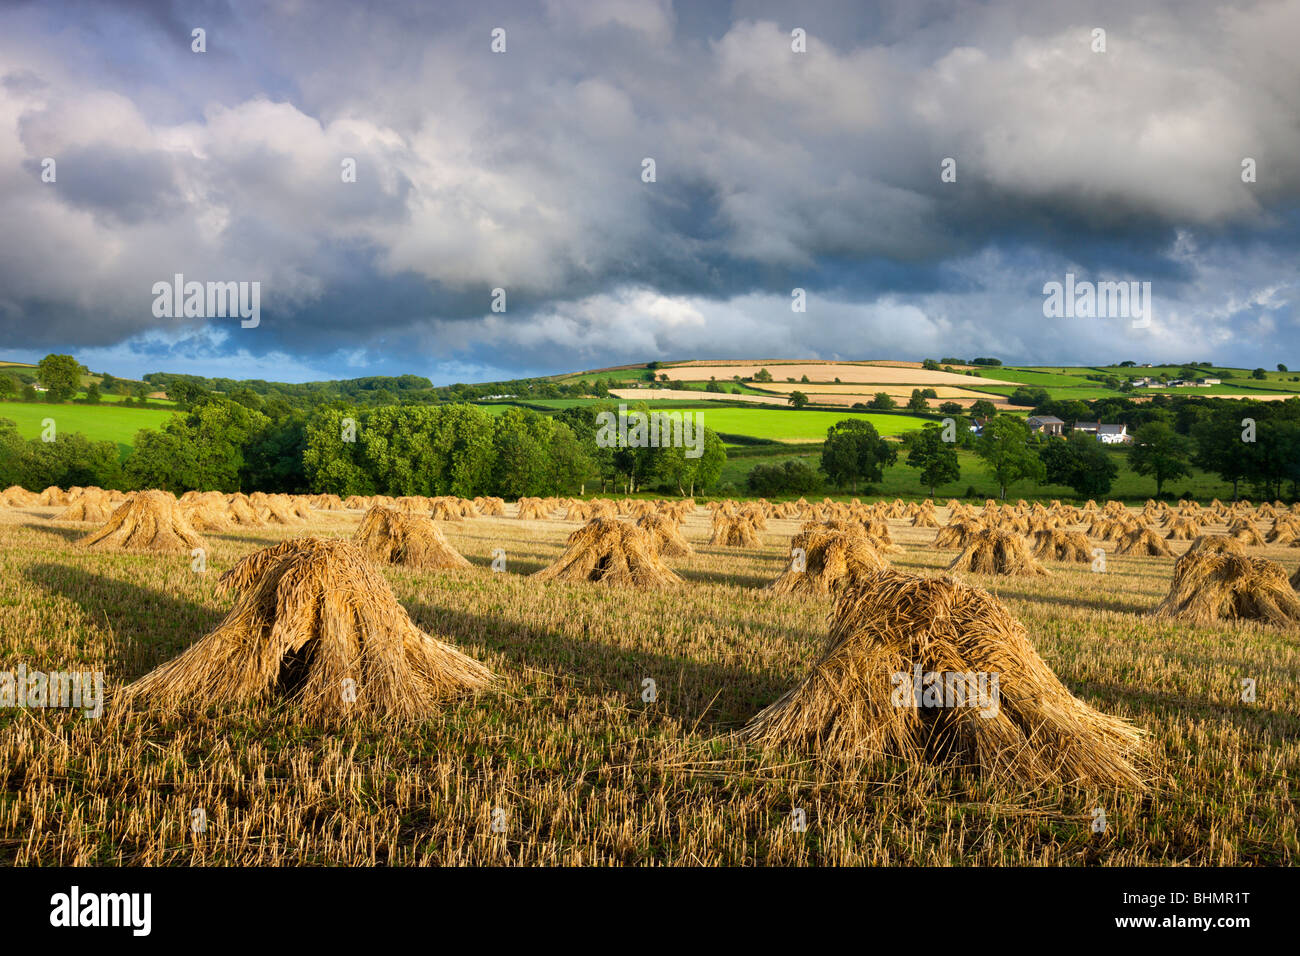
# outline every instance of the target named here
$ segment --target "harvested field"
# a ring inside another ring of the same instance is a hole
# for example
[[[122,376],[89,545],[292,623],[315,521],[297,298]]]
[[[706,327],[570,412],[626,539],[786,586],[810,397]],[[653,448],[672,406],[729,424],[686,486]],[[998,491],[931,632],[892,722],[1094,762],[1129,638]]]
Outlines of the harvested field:
[[[695,553],[671,561],[684,583],[670,588],[601,587],[529,577],[558,559],[579,523],[561,519],[519,520],[512,502],[501,517],[468,518],[439,529],[473,567],[454,573],[372,564],[417,628],[480,662],[498,678],[494,690],[447,698],[423,721],[402,727],[368,716],[327,729],[277,695],[183,717],[143,705],[127,720],[90,720],[66,711],[0,709],[0,772],[8,782],[0,822],[0,855],[7,863],[189,865],[318,863],[344,866],[388,864],[1152,865],[1293,864],[1300,858],[1299,807],[1288,781],[1300,774],[1300,718],[1291,688],[1300,683],[1300,646],[1294,628],[1249,621],[1192,622],[1152,616],[1170,588],[1174,557],[1117,555],[1109,542],[1105,575],[1082,563],[1054,563],[1051,576],[974,578],[1022,625],[1038,655],[1073,698],[1143,730],[1155,769],[1146,795],[1125,790],[1102,797],[1110,827],[1101,839],[1089,829],[1098,792],[956,772],[941,760],[879,762],[847,771],[835,762],[776,758],[733,735],[807,676],[825,649],[830,597],[764,591],[789,565],[789,545],[805,519],[769,516],[758,548],[710,546],[711,514],[700,504],[680,526]],[[188,553],[100,552],[75,546],[87,527],[55,518],[67,506],[0,507],[0,667],[101,669],[111,692],[145,676],[218,627],[246,591],[217,588],[217,578],[241,559],[295,536],[351,539],[362,512],[317,509],[302,526],[239,527],[208,536],[207,573],[195,573]],[[932,549],[935,531],[889,517],[895,570],[938,576],[954,554]],[[1296,568],[1296,550],[1270,544],[1249,552]],[[208,833],[198,837],[186,827],[195,806],[206,809]],[[809,833],[790,832],[791,807],[807,809]],[[1257,681],[1258,701],[1241,702],[1241,675]],[[490,830],[494,807],[511,822],[505,835]],[[1221,537],[1227,528],[1217,516],[1203,531]],[[643,699],[647,678],[657,687],[654,701]]]
[[[923,387],[945,385],[960,388],[967,388],[974,382],[983,385],[1012,385],[1016,383],[987,378],[976,379],[960,374],[894,365],[856,364],[836,362],[814,363],[761,363],[746,362],[737,364],[705,364],[683,363],[665,367],[671,378],[694,381],[706,381],[713,377],[722,382],[732,381],[733,376],[752,377],[761,368],[767,368],[775,381],[783,382],[791,376],[798,381],[806,374],[812,383],[831,383],[838,377],[843,383],[866,384],[903,384]]]

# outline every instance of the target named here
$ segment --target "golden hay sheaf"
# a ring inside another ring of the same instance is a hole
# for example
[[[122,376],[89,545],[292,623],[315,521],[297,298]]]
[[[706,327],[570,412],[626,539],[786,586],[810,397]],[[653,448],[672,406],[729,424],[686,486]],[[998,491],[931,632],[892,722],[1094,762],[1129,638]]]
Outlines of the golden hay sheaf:
[[[182,496],[181,501],[182,511],[190,525],[198,531],[226,531],[231,529],[232,521],[225,496],[219,492],[208,492],[200,494]]]
[[[847,762],[893,757],[916,763],[949,761],[977,768],[991,779],[1009,776],[1025,784],[1138,789],[1143,787],[1141,733],[1126,721],[1098,712],[1072,696],[1040,656],[1009,610],[985,591],[944,577],[923,577],[886,568],[838,596],[824,653],[804,680],[749,722],[741,736],[762,745],[810,749],[830,761]],[[928,693],[916,700],[915,683],[928,683],[927,675],[938,675],[942,688],[958,692],[936,705]],[[977,680],[984,691],[973,706],[961,690]]]
[[[1170,522],[1167,540],[1191,540],[1197,537],[1201,532],[1201,523],[1195,519],[1188,517],[1177,517]]]
[[[116,550],[187,554],[196,548],[207,548],[206,542],[187,521],[178,501],[167,492],[152,490],[138,493],[114,510],[103,527],[78,541],[79,545],[97,550]]]
[[[711,535],[708,544],[728,547],[761,548],[761,542],[753,523],[748,516],[727,514],[722,509],[714,513]]]
[[[532,575],[535,580],[587,581],[605,584],[652,588],[662,588],[684,583],[680,577],[664,564],[651,537],[645,531],[617,518],[596,518],[568,536],[566,549],[553,564]]]
[[[17,507],[21,508],[38,506],[40,502],[40,495],[17,485],[11,485],[0,493],[0,502],[10,507]]]
[[[949,566],[947,571],[964,571],[982,574],[1008,576],[1046,576],[1049,572],[1039,564],[1029,552],[1026,541],[1020,534],[995,528],[981,530],[970,538],[965,548]]]
[[[1226,551],[1217,552],[1201,549],[1187,552],[1176,562],[1169,592],[1153,613],[1160,617],[1169,617],[1197,624],[1208,624],[1226,620],[1254,620],[1290,628],[1300,623],[1300,600],[1282,565],[1275,562]]]
[[[381,506],[374,506],[366,513],[354,535],[353,542],[365,553],[379,562],[417,569],[438,570],[472,567],[471,563],[451,546],[431,518],[422,514],[412,514]]]
[[[568,507],[564,516],[564,520],[569,521],[580,521],[585,523],[594,517],[592,507],[588,504],[582,501],[574,501]]]
[[[520,498],[517,503],[517,512],[516,517],[521,520],[544,520],[549,517],[550,511],[541,498]]]
[[[226,515],[231,524],[243,527],[265,527],[267,523],[259,514],[247,497],[241,494],[235,494],[230,499],[227,506]]]
[[[215,628],[178,656],[125,688],[118,699],[125,708],[144,703],[168,709],[253,702],[282,697],[307,719],[380,717],[391,720],[418,720],[433,716],[448,697],[488,686],[494,677],[481,663],[416,628],[381,574],[353,544],[344,541],[308,538],[258,563],[262,574],[240,593],[233,608]]]
[[[1165,556],[1171,556],[1172,552],[1165,540],[1154,531],[1144,526],[1136,526],[1126,531],[1120,540],[1115,553],[1126,555]]]
[[[933,509],[920,509],[912,517],[911,526],[921,528],[936,528],[940,527],[935,513]]]
[[[670,557],[684,557],[694,554],[693,549],[680,530],[677,521],[668,515],[655,513],[642,516],[635,522],[635,526],[645,532],[661,556]]]
[[[1227,535],[1247,546],[1261,546],[1265,544],[1264,538],[1259,532],[1253,521],[1247,518],[1238,518],[1231,523],[1227,530]]]
[[[939,530],[933,543],[933,547],[947,549],[964,549],[973,536],[979,533],[984,528],[977,519],[963,518],[954,520]]]
[[[825,526],[819,526],[798,532],[791,540],[789,564],[784,572],[768,585],[768,589],[778,593],[795,593],[823,595],[840,588],[857,584],[874,572],[888,566],[888,562],[877,552],[864,534]]]
[[[77,498],[63,511],[53,516],[51,520],[102,524],[110,519],[113,510],[107,503],[107,498],[86,496]]]
[[[456,499],[440,497],[432,500],[428,514],[432,519],[453,522],[459,522],[463,520],[463,510]]]
[[[1039,531],[1033,535],[1031,554],[1035,559],[1082,563],[1089,563],[1093,562],[1092,546],[1087,536],[1080,532],[1064,530],[1058,527]]]

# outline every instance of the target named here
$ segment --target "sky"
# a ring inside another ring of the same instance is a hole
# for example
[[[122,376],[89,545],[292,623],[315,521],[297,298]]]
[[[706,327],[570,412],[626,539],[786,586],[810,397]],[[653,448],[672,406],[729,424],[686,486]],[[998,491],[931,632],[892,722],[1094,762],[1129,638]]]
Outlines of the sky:
[[[1016,0],[792,3],[589,0],[388,2],[44,2],[0,7],[0,359],[35,361],[48,352],[71,352],[92,369],[135,378],[152,370],[289,381],[412,373],[449,385],[659,360],[722,358],[908,359],[995,356],[1010,364],[1207,361],[1250,368],[1300,360],[1300,0],[1250,3]],[[154,284],[184,281],[258,283],[260,310],[255,328],[223,315],[159,316]],[[1044,286],[1074,281],[1151,283],[1149,322],[1112,315],[1045,316]]]

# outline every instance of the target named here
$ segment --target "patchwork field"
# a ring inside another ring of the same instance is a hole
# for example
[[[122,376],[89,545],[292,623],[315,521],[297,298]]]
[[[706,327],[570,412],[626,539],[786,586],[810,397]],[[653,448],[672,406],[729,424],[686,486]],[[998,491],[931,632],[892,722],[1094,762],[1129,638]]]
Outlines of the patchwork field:
[[[751,393],[739,394],[716,392],[708,392],[690,389],[656,389],[618,388],[610,390],[610,395],[617,399],[628,401],[641,401],[649,399],[657,401],[665,400],[699,402],[736,402],[760,405],[775,405],[784,406],[788,404],[786,398],[777,394],[755,394]]]
[[[298,718],[291,704],[215,707],[204,716],[114,715],[96,721],[58,711],[0,709],[0,860],[18,864],[504,864],[1030,864],[1295,864],[1299,848],[1296,780],[1300,770],[1300,648],[1295,631],[1255,624],[1187,625],[1148,616],[1167,590],[1174,559],[1108,555],[1106,572],[1051,562],[1047,578],[961,577],[992,591],[1025,626],[1034,646],[1070,691],[1098,710],[1134,721],[1146,734],[1155,769],[1144,795],[1026,787],[945,767],[898,763],[839,770],[798,751],[763,752],[731,735],[808,673],[825,640],[830,599],[772,594],[761,589],[784,569],[798,520],[770,518],[758,549],[708,546],[708,513],[700,507],[684,523],[696,554],[668,562],[687,583],[664,591],[529,579],[558,556],[577,521],[518,521],[510,504],[504,517],[438,523],[474,568],[451,572],[382,571],[416,624],[488,665],[501,679],[494,690],[447,704],[440,716],[410,729],[366,721],[327,731]],[[208,571],[194,574],[189,556],[89,553],[73,543],[93,526],[50,519],[55,508],[0,508],[0,669],[103,669],[111,689],[137,678],[187,647],[222,620],[233,600],[216,592],[215,577],[244,556],[296,534],[351,535],[360,512],[317,512],[308,525],[208,535]],[[937,574],[957,554],[931,546],[936,532],[891,519],[895,568]],[[1296,568],[1300,549],[1268,546],[1248,549]],[[1243,678],[1255,681],[1257,701],[1241,701]],[[1090,829],[1099,806],[1109,822],[1103,834]],[[791,827],[794,809],[805,811],[807,831]],[[496,549],[504,551],[504,572],[489,570]],[[657,686],[655,701],[642,700],[647,677]],[[198,809],[207,821],[203,833],[191,827]]]
[[[777,382],[792,377],[798,381],[805,375],[814,383],[833,383],[837,377],[841,382],[925,386],[947,385],[965,388],[972,383],[972,377],[955,373],[927,370],[915,365],[897,363],[883,364],[867,364],[836,362],[753,362],[732,364],[686,363],[665,365],[659,370],[674,378],[697,381],[715,378],[720,381],[729,381],[735,376],[749,379],[765,367]],[[996,371],[990,373],[989,384],[1009,384],[993,377]]]

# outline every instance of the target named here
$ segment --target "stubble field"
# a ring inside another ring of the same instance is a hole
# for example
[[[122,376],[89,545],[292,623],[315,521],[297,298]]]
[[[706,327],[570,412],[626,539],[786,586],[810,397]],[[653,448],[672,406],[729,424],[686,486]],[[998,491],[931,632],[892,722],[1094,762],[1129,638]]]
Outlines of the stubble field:
[[[1099,710],[1131,719],[1147,732],[1158,774],[1143,795],[1022,788],[947,768],[892,765],[845,773],[796,752],[761,752],[730,735],[807,673],[823,643],[830,601],[759,591],[783,570],[798,521],[769,519],[761,551],[707,546],[708,514],[701,507],[683,526],[697,554],[667,562],[687,580],[685,588],[660,592],[528,579],[557,556],[577,522],[516,520],[512,504],[504,517],[438,523],[475,568],[452,572],[382,571],[418,626],[485,662],[502,680],[492,691],[447,704],[440,717],[412,729],[365,722],[325,731],[299,720],[290,707],[230,708],[193,717],[117,716],[111,704],[99,721],[58,710],[0,709],[0,859],[13,864],[233,865],[238,864],[655,864],[686,865],[1293,864],[1298,850],[1296,780],[1300,767],[1300,658],[1296,633],[1252,624],[1195,627],[1147,617],[1168,588],[1173,559],[1108,555],[1105,574],[1052,562],[1047,579],[963,578],[998,595],[1025,625],[1038,651],[1072,692]],[[232,603],[214,588],[217,574],[254,550],[303,533],[346,537],[357,527],[360,512],[321,512],[305,527],[209,535],[208,571],[194,574],[188,557],[81,552],[73,542],[93,526],[49,520],[56,508],[0,509],[0,669],[103,670],[111,691],[177,654],[220,621]],[[895,567],[927,573],[940,572],[957,553],[931,548],[935,532],[894,520]],[[1265,547],[1250,550],[1295,568],[1300,550]],[[490,570],[494,549],[506,551],[505,572]],[[1244,678],[1256,683],[1256,702],[1241,701]],[[1097,807],[1106,814],[1105,832],[1092,830]],[[656,700],[642,700],[647,677],[655,683]],[[802,809],[807,830],[791,825]]]

